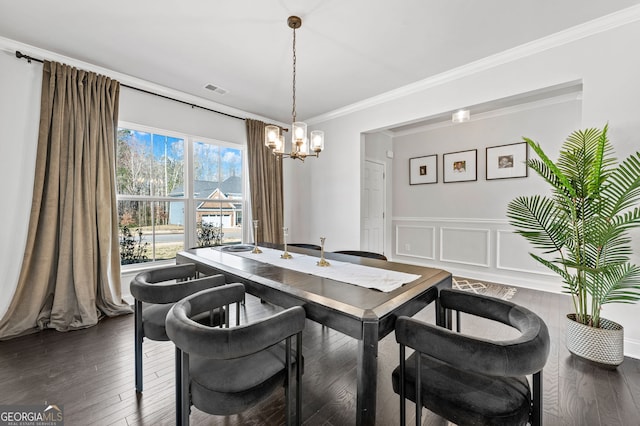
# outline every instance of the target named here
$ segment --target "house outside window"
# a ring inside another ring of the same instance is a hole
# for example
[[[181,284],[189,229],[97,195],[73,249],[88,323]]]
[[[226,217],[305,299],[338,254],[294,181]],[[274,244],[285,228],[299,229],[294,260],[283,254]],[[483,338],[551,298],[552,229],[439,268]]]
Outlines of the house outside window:
[[[174,259],[177,252],[187,247],[240,243],[242,239],[242,213],[244,205],[243,174],[244,149],[234,144],[198,138],[188,135],[136,125],[121,123],[118,133],[116,174],[121,265]]]

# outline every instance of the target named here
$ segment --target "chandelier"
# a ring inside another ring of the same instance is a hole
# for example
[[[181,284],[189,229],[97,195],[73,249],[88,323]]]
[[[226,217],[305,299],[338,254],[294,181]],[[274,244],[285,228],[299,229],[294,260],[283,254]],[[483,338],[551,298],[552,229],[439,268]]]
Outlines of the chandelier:
[[[296,16],[290,16],[287,21],[289,27],[293,29],[293,52],[292,117],[292,131],[291,152],[285,153],[285,140],[282,134],[279,126],[269,125],[265,126],[265,145],[272,150],[273,154],[278,157],[304,160],[308,156],[313,156],[318,157],[324,146],[324,132],[319,130],[312,130],[308,138],[307,131],[307,124],[296,120],[296,29],[300,28],[302,24],[301,18]]]

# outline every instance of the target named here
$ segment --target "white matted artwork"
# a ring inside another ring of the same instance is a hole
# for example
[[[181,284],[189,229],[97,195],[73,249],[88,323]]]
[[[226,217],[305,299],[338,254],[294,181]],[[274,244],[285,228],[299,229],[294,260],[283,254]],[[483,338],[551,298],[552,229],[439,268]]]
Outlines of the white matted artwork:
[[[528,168],[526,164],[528,157],[528,146],[526,142],[517,143],[491,147],[486,147],[486,179],[489,180],[527,177],[528,173]]]
[[[477,149],[443,154],[443,182],[445,183],[471,181],[477,181]]]
[[[419,157],[409,159],[409,171],[410,185],[425,184],[437,183],[437,155],[431,155]]]

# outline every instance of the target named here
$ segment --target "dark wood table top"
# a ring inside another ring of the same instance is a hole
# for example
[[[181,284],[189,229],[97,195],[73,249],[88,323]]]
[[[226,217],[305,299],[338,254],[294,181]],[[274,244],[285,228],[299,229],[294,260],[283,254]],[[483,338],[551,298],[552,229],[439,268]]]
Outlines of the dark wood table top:
[[[302,305],[310,303],[321,306],[329,310],[335,310],[359,320],[376,318],[380,319],[393,312],[400,306],[415,298],[431,286],[437,285],[450,287],[451,273],[439,269],[334,253],[324,253],[328,260],[336,260],[378,268],[419,275],[419,278],[390,292],[384,292],[278,267],[249,258],[242,257],[215,248],[194,248],[178,253],[178,261],[182,263],[190,261],[219,270],[243,282],[250,281],[284,293],[300,300]],[[287,250],[292,253],[299,253],[319,257],[320,251],[291,247]]]

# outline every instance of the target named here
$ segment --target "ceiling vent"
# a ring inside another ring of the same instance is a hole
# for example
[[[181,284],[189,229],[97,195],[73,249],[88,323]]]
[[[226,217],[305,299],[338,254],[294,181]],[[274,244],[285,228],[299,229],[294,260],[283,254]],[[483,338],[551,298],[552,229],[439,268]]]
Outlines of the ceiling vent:
[[[204,87],[207,89],[215,92],[216,93],[223,95],[229,92],[225,89],[218,86],[216,86],[212,84],[208,84]]]

